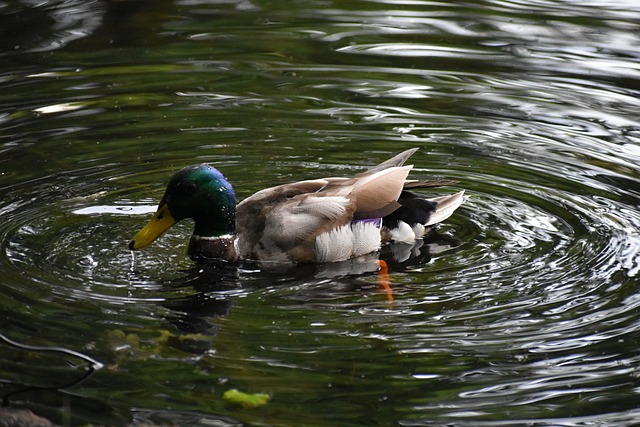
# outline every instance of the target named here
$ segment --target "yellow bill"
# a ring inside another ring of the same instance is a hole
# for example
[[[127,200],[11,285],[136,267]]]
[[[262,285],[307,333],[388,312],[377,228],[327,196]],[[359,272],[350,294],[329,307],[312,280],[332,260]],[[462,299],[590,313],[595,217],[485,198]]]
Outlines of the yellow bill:
[[[170,212],[167,204],[165,204],[159,208],[152,218],[132,239],[129,244],[129,248],[132,250],[137,250],[145,247],[149,245],[167,230],[177,222],[173,217]]]

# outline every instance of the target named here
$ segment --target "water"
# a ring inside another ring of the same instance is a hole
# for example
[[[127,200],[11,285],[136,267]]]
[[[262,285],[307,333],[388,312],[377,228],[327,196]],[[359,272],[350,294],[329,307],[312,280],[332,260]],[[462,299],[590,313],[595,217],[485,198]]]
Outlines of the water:
[[[0,391],[14,407],[25,407],[62,425],[156,423],[187,425],[322,425],[333,426],[634,425],[639,417],[639,369],[640,177],[640,7],[633,1],[527,1],[430,2],[426,1],[272,2],[227,1],[80,2],[70,1],[13,2],[0,4],[0,312],[3,335],[29,345],[58,346],[86,354],[106,365],[83,383],[60,390],[23,390],[32,386],[56,388],[82,377],[86,363],[69,355],[43,354],[0,344]],[[127,241],[146,222],[172,172],[190,163],[211,162],[226,174],[241,199],[261,188],[293,180],[354,173],[415,145],[413,177],[455,179],[470,194],[468,202],[439,229],[441,240],[421,262],[391,265],[392,302],[369,273],[307,269],[268,271],[249,264],[239,270],[195,266],[185,254],[191,224],[182,224],[133,259]],[[231,389],[271,395],[268,404],[248,410],[223,399],[223,392]]]

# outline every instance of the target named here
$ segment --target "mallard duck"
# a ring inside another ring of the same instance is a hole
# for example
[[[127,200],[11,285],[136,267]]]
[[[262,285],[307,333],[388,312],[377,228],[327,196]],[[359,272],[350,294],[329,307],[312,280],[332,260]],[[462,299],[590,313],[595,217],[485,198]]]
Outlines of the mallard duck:
[[[448,185],[454,181],[428,181],[406,180],[412,166],[403,164],[418,148],[414,148],[403,152],[380,164],[350,178],[333,177],[301,181],[264,189],[247,198],[237,205],[233,188],[220,171],[209,165],[194,165],[183,168],[172,177],[156,212],[146,226],[135,235],[128,245],[131,250],[141,249],[151,243],[177,222],[186,218],[192,218],[196,224],[189,245],[189,255],[194,258],[220,258],[232,261],[243,259],[257,259],[263,261],[306,263],[319,263],[343,261],[375,252],[386,242],[411,242],[422,237],[431,226],[448,218],[465,201],[464,190],[455,194],[427,199],[418,196],[407,189]]]

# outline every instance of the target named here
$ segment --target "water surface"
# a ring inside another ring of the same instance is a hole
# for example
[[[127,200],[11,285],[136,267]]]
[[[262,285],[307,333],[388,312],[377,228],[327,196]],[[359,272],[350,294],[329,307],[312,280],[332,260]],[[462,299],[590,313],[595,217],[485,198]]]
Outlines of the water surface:
[[[640,7],[633,1],[490,1],[456,2],[409,1],[275,2],[225,1],[68,1],[11,2],[0,5],[0,308],[3,335],[26,344],[62,347],[87,354],[105,365],[83,383],[59,391],[26,389],[65,385],[82,376],[86,363],[68,355],[41,354],[0,343],[0,391],[14,407],[25,407],[62,425],[149,423],[188,425],[294,425],[333,426],[634,425],[640,416],[638,275],[640,271],[640,95]],[[350,267],[337,271],[321,267],[282,271],[249,264],[239,269],[197,266],[185,254],[191,224],[181,224],[133,259],[126,245],[155,207],[171,174],[185,165],[207,161],[226,173],[240,199],[265,186],[324,176],[355,174],[409,147],[421,147],[412,158],[414,178],[454,178],[459,184],[436,194],[466,189],[471,198],[457,213],[438,228],[439,239],[425,243],[422,258],[391,264],[392,302],[373,274]],[[271,395],[267,405],[246,409],[222,398],[229,389]]]

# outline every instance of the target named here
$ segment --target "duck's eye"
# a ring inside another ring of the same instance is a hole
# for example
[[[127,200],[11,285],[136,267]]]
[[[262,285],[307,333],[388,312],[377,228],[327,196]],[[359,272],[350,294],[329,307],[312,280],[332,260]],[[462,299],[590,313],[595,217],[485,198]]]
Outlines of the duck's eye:
[[[188,195],[195,193],[197,187],[195,183],[190,183],[186,186],[185,190],[186,194],[190,194]]]

